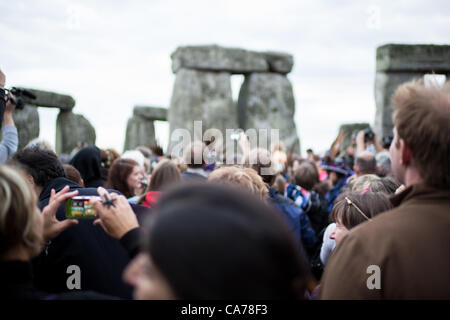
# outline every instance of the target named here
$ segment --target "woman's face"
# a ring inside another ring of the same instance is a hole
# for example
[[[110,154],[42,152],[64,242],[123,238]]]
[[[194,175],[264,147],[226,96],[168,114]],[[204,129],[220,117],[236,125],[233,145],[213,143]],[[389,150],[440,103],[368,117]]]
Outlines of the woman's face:
[[[134,291],[133,295],[135,300],[170,300],[175,299],[175,297],[170,286],[165,278],[155,265],[153,263],[151,257],[147,254],[141,253],[134,258],[127,267],[124,272],[124,281],[134,287]]]
[[[138,192],[138,190],[142,187],[141,182],[141,181],[143,177],[143,171],[139,166],[135,166],[130,174],[127,179],[127,183],[130,188],[131,189],[136,191],[134,192]]]
[[[349,233],[349,230],[343,225],[339,222],[336,222],[336,227],[334,231],[330,234],[330,239],[334,239],[336,242],[336,244],[337,246],[342,239],[342,238]]]

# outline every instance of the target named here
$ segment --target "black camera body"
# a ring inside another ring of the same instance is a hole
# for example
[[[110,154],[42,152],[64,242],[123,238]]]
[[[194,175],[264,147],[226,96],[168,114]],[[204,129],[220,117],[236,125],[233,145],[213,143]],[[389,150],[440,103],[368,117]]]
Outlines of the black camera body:
[[[27,98],[32,100],[36,99],[36,95],[29,91],[23,88],[15,87],[10,88],[12,89],[7,90],[16,97],[13,98],[11,97],[7,98],[10,99],[12,103],[16,105],[16,109],[23,109],[25,104],[22,98]]]
[[[372,141],[374,139],[375,135],[371,128],[366,128],[364,131],[364,142],[367,143],[368,141]]]

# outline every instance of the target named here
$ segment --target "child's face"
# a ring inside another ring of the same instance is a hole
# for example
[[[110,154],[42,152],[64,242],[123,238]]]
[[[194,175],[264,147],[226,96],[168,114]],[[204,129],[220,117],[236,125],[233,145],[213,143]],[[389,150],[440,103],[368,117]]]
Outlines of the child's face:
[[[339,244],[343,237],[349,233],[349,230],[343,225],[339,222],[336,222],[336,227],[334,231],[330,234],[330,239],[334,239],[336,242],[336,246]]]

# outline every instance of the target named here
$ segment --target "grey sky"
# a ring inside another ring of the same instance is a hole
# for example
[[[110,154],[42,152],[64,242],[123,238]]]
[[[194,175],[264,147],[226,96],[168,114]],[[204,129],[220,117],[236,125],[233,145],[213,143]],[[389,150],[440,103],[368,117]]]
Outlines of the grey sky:
[[[0,27],[2,48],[0,52],[0,67],[7,75],[7,86],[20,85],[69,94],[76,99],[75,112],[86,116],[96,128],[98,146],[115,148],[122,152],[126,123],[135,104],[141,104],[168,107],[174,78],[171,69],[170,54],[180,45],[215,44],[257,50],[285,51],[294,55],[295,63],[293,71],[288,76],[293,85],[296,101],[296,121],[303,151],[310,147],[316,150],[327,149],[337,133],[340,124],[348,122],[373,122],[375,113],[373,91],[375,72],[375,51],[377,46],[387,43],[425,43],[450,44],[450,2],[446,0],[436,1],[260,1],[103,1],[0,1],[1,18]],[[56,111],[40,108],[41,136],[54,143]],[[242,77],[236,76],[232,79],[233,96],[237,96]],[[167,139],[167,132],[159,125],[157,135],[163,140]]]

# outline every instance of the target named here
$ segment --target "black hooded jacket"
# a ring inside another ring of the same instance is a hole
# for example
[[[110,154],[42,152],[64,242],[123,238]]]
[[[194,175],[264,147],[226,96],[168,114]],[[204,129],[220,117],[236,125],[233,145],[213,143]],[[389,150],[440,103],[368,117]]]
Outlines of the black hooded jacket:
[[[70,164],[76,168],[79,172],[84,181],[85,186],[89,188],[89,187],[94,188],[105,185],[105,181],[102,177],[101,162],[101,154],[99,148],[95,146],[88,146],[78,151],[70,162]]]
[[[67,281],[71,274],[67,272],[68,267],[72,265],[79,266],[81,273],[81,290],[90,290],[123,298],[131,298],[131,287],[122,282],[122,274],[130,259],[129,255],[120,242],[108,236],[100,226],[93,226],[93,219],[80,219],[78,225],[69,228],[52,240],[48,248],[41,253],[33,262],[34,284],[37,289],[54,293],[68,291]],[[57,192],[67,185],[73,190],[78,190],[80,195],[98,195],[96,188],[83,188],[68,179],[60,177],[52,180],[43,189],[39,197],[39,208],[41,209],[48,204],[52,187]],[[64,204],[58,210],[56,216],[58,220],[65,220],[65,209]]]

